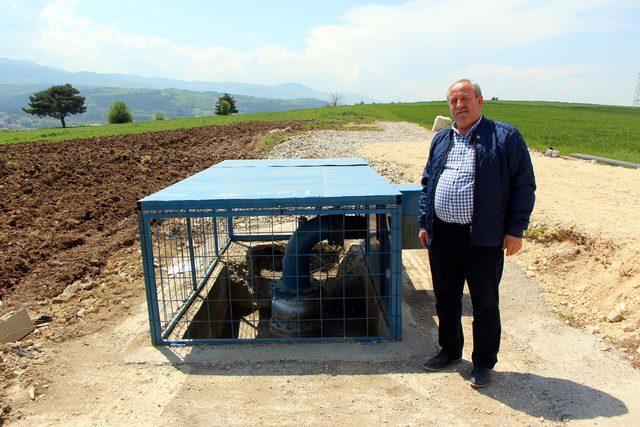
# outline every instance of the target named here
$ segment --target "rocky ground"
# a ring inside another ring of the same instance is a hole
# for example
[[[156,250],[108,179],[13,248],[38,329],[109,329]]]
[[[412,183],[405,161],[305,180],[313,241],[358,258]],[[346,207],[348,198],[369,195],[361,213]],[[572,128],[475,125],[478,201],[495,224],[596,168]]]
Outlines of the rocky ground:
[[[371,146],[388,143],[392,134],[393,141],[400,145],[404,145],[408,143],[425,142],[425,138],[431,135],[422,128],[404,123],[385,122],[372,125],[367,130],[360,126],[357,131],[342,131],[328,130],[309,132],[290,138],[272,149],[268,154],[268,158],[320,158],[343,157],[365,157],[376,171],[393,183],[404,182],[412,182],[416,180],[415,174],[408,164],[386,159],[386,155],[375,158],[366,155],[367,151]]]
[[[174,424],[277,424],[394,423],[411,424],[454,423],[524,424],[597,423],[628,425],[640,423],[640,374],[631,367],[638,364],[640,200],[631,196],[640,192],[639,172],[580,161],[533,156],[539,186],[530,235],[521,254],[508,260],[503,285],[504,342],[494,388],[478,394],[466,385],[468,362],[438,374],[426,375],[420,368],[420,361],[436,348],[433,299],[423,251],[405,253],[404,342],[372,346],[348,345],[209,347],[190,349],[157,349],[149,345],[143,280],[133,212],[134,200],[225,158],[259,157],[264,154],[255,142],[274,125],[256,124],[96,140],[0,147],[0,171],[3,175],[0,270],[3,313],[23,303],[33,317],[52,316],[21,342],[0,346],[0,419],[29,424]],[[363,157],[392,182],[418,182],[427,155],[431,132],[407,123],[380,123],[368,131],[316,131],[291,138],[268,153],[272,157]],[[466,299],[464,329],[469,335],[470,319]],[[67,234],[76,245],[65,245]]]

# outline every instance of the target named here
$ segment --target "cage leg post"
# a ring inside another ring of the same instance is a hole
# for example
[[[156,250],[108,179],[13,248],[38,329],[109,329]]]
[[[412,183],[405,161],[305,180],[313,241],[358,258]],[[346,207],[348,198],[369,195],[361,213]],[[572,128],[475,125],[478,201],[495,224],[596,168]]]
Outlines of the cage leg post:
[[[391,288],[389,292],[389,296],[391,300],[390,326],[392,337],[397,340],[402,340],[402,305],[401,301],[402,289],[402,262],[401,241],[402,219],[402,207],[399,203],[396,208],[392,211],[391,218],[391,231],[392,235],[391,244]]]
[[[141,210],[138,210],[138,225],[143,263],[143,268],[144,274],[148,313],[149,317],[151,338],[153,345],[157,345],[162,344],[162,338],[160,332],[160,320],[158,308],[158,301],[153,260],[153,251],[149,220],[145,219]]]

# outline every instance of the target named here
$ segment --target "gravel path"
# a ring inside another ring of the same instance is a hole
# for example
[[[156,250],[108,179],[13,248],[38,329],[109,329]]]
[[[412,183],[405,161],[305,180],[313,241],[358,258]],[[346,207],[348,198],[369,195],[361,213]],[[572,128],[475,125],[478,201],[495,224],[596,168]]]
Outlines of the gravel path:
[[[392,122],[377,122],[378,130],[364,131],[344,131],[328,130],[308,132],[285,141],[272,149],[268,158],[321,158],[344,157],[361,157],[364,152],[364,157],[376,171],[393,183],[410,182],[415,182],[416,176],[408,172],[410,166],[405,164],[393,163],[382,160],[377,156],[367,155],[367,147],[376,144],[394,142],[394,143],[423,142],[427,148],[433,133],[415,124]]]

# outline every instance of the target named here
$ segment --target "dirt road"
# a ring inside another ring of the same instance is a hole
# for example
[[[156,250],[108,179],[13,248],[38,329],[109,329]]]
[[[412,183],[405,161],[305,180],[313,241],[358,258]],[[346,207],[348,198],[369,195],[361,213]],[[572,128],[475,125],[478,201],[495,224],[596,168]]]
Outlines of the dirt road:
[[[634,256],[634,239],[619,247],[610,231],[598,230],[597,238],[587,234],[589,221],[578,218],[572,222],[573,208],[555,209],[552,192],[540,164],[551,160],[535,157],[540,211],[534,215],[535,227],[547,227],[527,243],[527,253],[507,263],[502,284],[503,342],[494,384],[483,391],[475,391],[466,383],[471,369],[468,345],[462,362],[440,373],[425,373],[420,367],[422,359],[436,349],[434,309],[429,273],[424,251],[404,251],[402,260],[405,267],[403,318],[404,341],[374,345],[257,345],[184,348],[153,348],[148,341],[148,326],[139,251],[135,245],[120,247],[106,262],[89,286],[79,288],[69,300],[43,306],[67,315],[69,320],[41,328],[20,344],[2,347],[6,381],[4,410],[10,405],[9,422],[19,424],[244,424],[464,424],[585,424],[632,425],[640,423],[640,373],[621,352],[607,342],[606,328],[593,335],[587,326],[621,327],[621,323],[587,323],[577,328],[566,324],[570,319],[553,310],[562,300],[553,287],[567,286],[563,299],[572,303],[563,309],[578,311],[580,298],[591,289],[574,290],[570,285],[588,282],[588,277],[574,275],[602,265],[594,257],[610,261],[609,291],[614,302],[622,296],[631,308],[638,288],[626,287],[626,280],[638,280],[633,269],[622,281],[614,263],[619,257]],[[386,141],[359,148],[367,158],[386,160],[408,172],[421,169],[423,160],[414,153],[426,151],[429,133],[417,128],[415,141],[394,142],[393,132]],[[637,193],[637,179],[631,178],[600,190],[606,202],[621,189]],[[577,199],[592,192],[577,170],[579,178],[563,186]],[[471,338],[470,299],[465,295],[464,323],[465,335]],[[585,163],[584,166],[611,177],[619,170]],[[96,311],[79,317],[77,312],[92,304]],[[572,255],[560,259],[557,250],[570,247]],[[597,299],[590,310],[609,306]],[[601,245],[610,245],[611,254],[602,254]],[[367,138],[365,132],[349,134],[355,138]],[[561,174],[567,165],[550,174],[551,178]],[[634,201],[615,209],[632,209]],[[79,337],[64,340],[65,333]],[[565,230],[565,234],[553,235],[556,230]]]

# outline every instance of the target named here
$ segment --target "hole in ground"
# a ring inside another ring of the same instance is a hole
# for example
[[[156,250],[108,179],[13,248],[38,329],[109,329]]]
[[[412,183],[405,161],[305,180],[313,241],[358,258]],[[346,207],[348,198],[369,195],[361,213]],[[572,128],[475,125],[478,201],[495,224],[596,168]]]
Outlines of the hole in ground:
[[[282,276],[282,261],[286,245],[282,243],[242,246],[246,256],[239,255],[224,261],[224,266],[216,278],[211,278],[214,282],[190,323],[183,337],[187,339],[238,339],[277,338],[270,330],[272,296],[270,288],[271,284]],[[372,275],[368,272],[362,244],[358,241],[345,243],[348,248],[321,242],[314,247],[313,251],[316,255],[311,257],[311,270],[315,279],[323,284],[320,299],[320,318],[309,320],[315,332],[312,338],[347,337],[372,337],[388,335],[388,325],[382,307],[384,303],[378,296]]]

